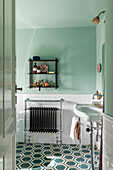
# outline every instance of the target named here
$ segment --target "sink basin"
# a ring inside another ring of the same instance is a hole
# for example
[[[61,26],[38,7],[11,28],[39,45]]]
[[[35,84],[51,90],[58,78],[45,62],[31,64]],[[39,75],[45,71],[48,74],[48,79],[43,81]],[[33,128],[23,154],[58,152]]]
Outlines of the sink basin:
[[[97,101],[99,102],[95,101],[97,102],[92,102],[92,104],[90,104],[94,107],[101,108],[103,108],[103,104],[100,103],[102,102]]]
[[[76,115],[76,116],[80,117],[85,120],[87,121],[100,122],[102,118],[102,114],[103,116],[102,112],[102,108],[98,108],[93,106],[90,104],[75,104],[74,107],[74,112]]]

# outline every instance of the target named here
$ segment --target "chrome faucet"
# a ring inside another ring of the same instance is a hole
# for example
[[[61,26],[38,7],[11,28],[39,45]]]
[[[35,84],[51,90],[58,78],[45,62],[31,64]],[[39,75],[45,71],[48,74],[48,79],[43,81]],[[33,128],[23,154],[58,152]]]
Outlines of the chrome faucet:
[[[92,98],[93,100],[95,95],[96,96],[98,97],[96,98],[100,100],[103,96],[102,94],[97,91],[96,92],[93,96]]]
[[[92,98],[93,100],[94,98],[94,96],[98,95],[95,93]]]

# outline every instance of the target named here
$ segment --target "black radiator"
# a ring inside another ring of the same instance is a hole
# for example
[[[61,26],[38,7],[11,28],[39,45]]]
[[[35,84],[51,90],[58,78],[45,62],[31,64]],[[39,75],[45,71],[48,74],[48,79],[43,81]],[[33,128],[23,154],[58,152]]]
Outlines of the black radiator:
[[[32,132],[50,132],[48,133],[52,132],[56,133],[57,131],[57,110],[58,110],[57,108],[45,107],[30,107],[30,127],[29,131]]]

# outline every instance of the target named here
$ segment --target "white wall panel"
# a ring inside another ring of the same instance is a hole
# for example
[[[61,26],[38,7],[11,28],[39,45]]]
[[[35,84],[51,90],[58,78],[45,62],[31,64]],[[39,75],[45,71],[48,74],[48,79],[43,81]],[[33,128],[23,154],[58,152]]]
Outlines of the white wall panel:
[[[103,124],[104,125],[103,128],[103,152],[104,166],[104,170],[109,170],[110,168],[113,169],[113,118],[107,115],[104,115]]]

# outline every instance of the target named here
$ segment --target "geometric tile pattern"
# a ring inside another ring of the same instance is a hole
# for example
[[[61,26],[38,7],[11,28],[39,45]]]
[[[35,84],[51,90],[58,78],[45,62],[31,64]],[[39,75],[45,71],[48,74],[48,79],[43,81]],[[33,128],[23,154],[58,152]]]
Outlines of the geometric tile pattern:
[[[20,143],[20,142],[16,144],[16,169],[19,170],[19,169],[26,170],[70,170],[83,170],[81,169],[91,170],[91,150],[89,145],[81,145],[83,146],[72,144],[63,144],[61,145],[57,144],[53,144],[25,143]],[[97,148],[95,146],[95,170],[98,170],[99,160],[99,152]]]

